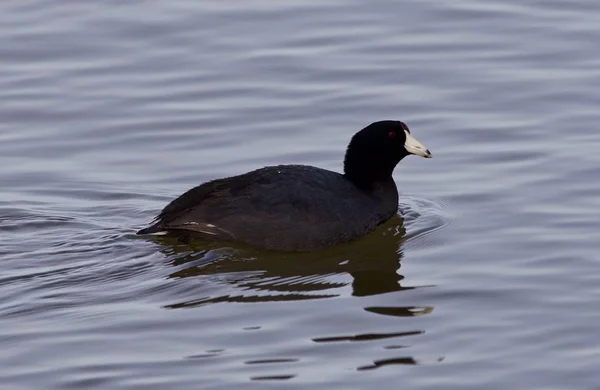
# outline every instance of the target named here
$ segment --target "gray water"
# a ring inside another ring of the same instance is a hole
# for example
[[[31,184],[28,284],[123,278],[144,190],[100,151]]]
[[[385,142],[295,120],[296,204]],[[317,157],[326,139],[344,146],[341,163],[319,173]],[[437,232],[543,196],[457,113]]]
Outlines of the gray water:
[[[137,1],[6,1],[0,4],[0,383],[1,389],[319,389],[600,389],[600,260],[598,256],[600,189],[600,4],[596,1],[372,1]],[[352,133],[379,119],[402,119],[434,155],[432,160],[408,156],[394,173],[401,196],[398,216],[364,239],[324,251],[299,255],[270,253],[213,243],[135,237],[168,201],[200,182],[278,163],[302,163],[340,171],[344,151]]]

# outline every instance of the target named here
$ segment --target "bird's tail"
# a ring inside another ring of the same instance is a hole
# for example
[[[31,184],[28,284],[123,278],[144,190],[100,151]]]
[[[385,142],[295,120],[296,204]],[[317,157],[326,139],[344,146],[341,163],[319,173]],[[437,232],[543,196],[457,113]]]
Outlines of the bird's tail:
[[[159,233],[157,232],[161,232],[164,230],[158,225],[160,224],[156,224],[149,227],[140,230],[135,234],[141,235]]]

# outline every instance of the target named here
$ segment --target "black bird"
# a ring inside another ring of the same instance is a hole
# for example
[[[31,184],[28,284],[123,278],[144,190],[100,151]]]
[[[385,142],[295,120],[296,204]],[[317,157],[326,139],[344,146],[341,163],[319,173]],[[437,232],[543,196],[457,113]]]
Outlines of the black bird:
[[[398,192],[391,174],[399,161],[409,154],[430,158],[431,152],[412,136],[404,122],[387,120],[372,123],[354,135],[347,148],[344,161],[344,174],[306,165],[282,165],[265,167],[240,175],[211,181],[190,189],[167,205],[155,219],[153,225],[137,232],[143,234],[166,232],[193,233],[216,240],[238,241],[254,246],[272,250],[291,251],[308,251],[326,247],[361,237],[392,217],[398,210]]]

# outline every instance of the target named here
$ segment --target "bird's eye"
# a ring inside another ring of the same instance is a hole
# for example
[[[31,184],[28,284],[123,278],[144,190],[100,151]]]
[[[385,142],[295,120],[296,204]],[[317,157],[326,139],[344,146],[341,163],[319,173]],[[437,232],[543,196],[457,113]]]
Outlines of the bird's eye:
[[[390,139],[394,139],[397,135],[398,134],[394,131],[390,131],[388,134],[388,136]]]

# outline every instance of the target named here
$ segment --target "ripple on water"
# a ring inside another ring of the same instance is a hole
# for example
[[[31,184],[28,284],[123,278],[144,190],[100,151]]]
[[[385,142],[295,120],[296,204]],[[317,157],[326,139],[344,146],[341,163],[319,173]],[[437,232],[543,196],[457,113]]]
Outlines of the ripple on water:
[[[433,247],[443,245],[442,239],[438,234],[440,230],[448,227],[452,222],[453,217],[449,208],[444,202],[436,202],[425,199],[402,195],[399,210],[400,215],[403,217],[407,233],[405,237],[404,248]]]

